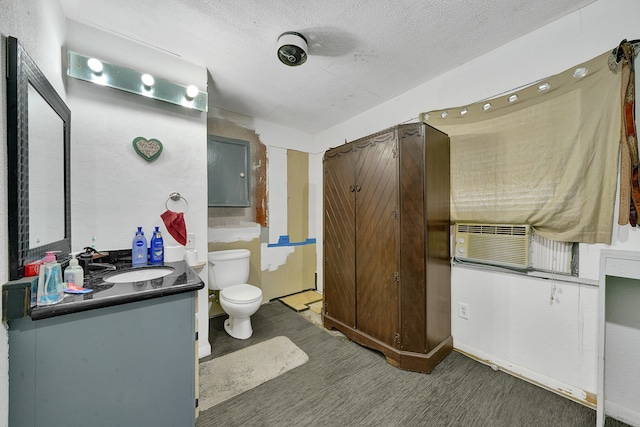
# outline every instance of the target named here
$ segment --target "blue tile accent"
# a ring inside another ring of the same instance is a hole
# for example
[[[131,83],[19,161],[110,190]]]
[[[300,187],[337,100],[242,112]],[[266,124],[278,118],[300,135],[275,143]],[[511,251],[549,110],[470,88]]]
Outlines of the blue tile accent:
[[[316,238],[307,238],[305,241],[301,242],[290,242],[289,237],[288,235],[281,235],[283,236],[279,236],[278,243],[270,243],[269,242],[268,247],[272,247],[293,246],[299,246],[311,244],[316,244]]]

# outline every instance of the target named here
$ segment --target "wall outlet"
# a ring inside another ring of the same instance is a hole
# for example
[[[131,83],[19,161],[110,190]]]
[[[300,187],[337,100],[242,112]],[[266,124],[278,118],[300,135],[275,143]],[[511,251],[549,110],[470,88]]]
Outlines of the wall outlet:
[[[458,316],[461,318],[465,319],[469,319],[469,306],[467,303],[463,303],[459,302],[458,305]]]

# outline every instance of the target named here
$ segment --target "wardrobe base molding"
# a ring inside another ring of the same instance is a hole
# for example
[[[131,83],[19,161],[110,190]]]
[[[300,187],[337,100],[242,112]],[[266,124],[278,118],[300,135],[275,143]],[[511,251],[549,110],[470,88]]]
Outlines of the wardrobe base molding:
[[[345,324],[323,313],[323,324],[325,328],[338,330],[351,340],[363,346],[379,351],[384,354],[388,363],[400,369],[414,372],[425,373],[430,373],[438,363],[440,363],[453,349],[453,339],[450,335],[428,353],[420,353],[404,351],[393,347],[387,344]]]

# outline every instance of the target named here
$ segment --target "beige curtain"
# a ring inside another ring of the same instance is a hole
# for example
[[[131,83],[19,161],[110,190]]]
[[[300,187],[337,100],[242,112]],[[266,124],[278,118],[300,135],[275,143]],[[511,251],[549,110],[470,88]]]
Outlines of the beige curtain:
[[[608,52],[586,63],[506,95],[471,105],[420,114],[423,121],[449,134],[451,141],[451,222],[531,224],[541,236],[560,241],[595,243],[610,243],[612,232],[620,136],[620,75],[608,70]]]

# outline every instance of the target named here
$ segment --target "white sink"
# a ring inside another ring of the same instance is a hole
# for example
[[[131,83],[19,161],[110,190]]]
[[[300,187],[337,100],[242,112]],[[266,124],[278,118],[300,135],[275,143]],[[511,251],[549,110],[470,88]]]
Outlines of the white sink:
[[[104,281],[110,283],[128,283],[145,281],[159,278],[168,275],[175,270],[171,267],[159,267],[155,268],[143,268],[125,271],[124,272],[116,273],[105,278]]]

